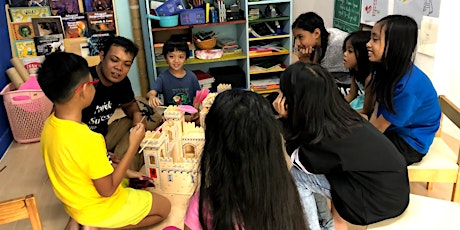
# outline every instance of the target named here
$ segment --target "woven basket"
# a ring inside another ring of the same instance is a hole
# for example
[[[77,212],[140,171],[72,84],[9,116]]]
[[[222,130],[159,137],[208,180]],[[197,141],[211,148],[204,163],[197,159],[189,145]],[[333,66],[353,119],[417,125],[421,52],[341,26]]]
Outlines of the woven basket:
[[[216,39],[214,36],[213,38],[206,40],[198,42],[199,41],[195,41],[196,46],[200,49],[204,50],[208,50],[213,49],[216,45]]]

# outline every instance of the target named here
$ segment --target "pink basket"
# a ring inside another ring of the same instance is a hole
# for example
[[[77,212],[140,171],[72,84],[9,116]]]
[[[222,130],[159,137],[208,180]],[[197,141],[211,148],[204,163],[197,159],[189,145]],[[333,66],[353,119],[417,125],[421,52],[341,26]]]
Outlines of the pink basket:
[[[13,91],[14,87],[11,83],[4,87],[0,94],[3,95],[3,99],[9,122],[12,132],[15,141],[19,143],[28,143],[40,141],[41,132],[45,121],[50,114],[53,108],[53,104],[45,95],[41,90],[19,90]]]

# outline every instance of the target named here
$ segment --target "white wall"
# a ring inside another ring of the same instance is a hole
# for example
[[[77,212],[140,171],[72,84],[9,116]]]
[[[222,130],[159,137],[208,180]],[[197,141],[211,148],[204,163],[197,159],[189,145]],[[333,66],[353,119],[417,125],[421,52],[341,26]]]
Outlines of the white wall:
[[[460,105],[460,67],[460,45],[456,43],[457,39],[453,34],[453,29],[459,28],[456,22],[458,19],[458,10],[460,7],[460,1],[454,1],[442,0],[439,19],[440,23],[439,27],[435,58],[430,57],[417,52],[415,62],[431,79],[439,94],[447,95],[455,104]],[[332,25],[334,0],[293,0],[293,17],[295,18],[300,14],[307,11],[314,11],[323,17],[327,27],[333,26]]]
[[[316,13],[322,17],[325,22],[325,24],[326,28],[331,27],[332,27],[333,11],[334,4],[334,0],[293,0],[293,21],[301,14],[307,12],[312,11]]]
[[[131,23],[130,14],[129,1],[123,0],[114,0],[115,4],[115,8],[117,19],[118,31],[119,35],[127,38],[133,40],[132,26]],[[137,62],[137,58],[136,58],[128,74],[128,76],[131,82],[133,90],[135,95],[139,96],[141,95],[139,75]],[[144,47],[139,47],[139,49],[144,49]],[[141,0],[139,1],[145,1]]]

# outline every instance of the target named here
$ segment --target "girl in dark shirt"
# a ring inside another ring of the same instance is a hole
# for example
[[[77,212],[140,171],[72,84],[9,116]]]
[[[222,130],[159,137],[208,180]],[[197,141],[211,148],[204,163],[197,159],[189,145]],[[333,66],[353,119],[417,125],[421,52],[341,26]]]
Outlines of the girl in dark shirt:
[[[295,166],[291,170],[297,184],[308,222],[316,218],[310,209],[316,209],[315,198],[310,194],[315,193],[331,199],[332,203],[335,228],[342,229],[348,227],[342,218],[351,223],[359,225],[366,225],[400,215],[408,205],[409,199],[409,185],[405,160],[391,142],[373,126],[350,107],[338,91],[330,73],[317,64],[306,64],[298,62],[288,67],[282,75],[280,81],[280,94],[272,104],[282,118],[287,149]]]

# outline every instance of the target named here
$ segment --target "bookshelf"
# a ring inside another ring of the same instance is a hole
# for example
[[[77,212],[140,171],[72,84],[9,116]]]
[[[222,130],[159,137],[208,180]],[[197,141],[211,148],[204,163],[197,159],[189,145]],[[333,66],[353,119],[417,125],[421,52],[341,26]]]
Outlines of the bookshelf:
[[[159,27],[156,22],[148,19],[147,14],[151,12],[149,4],[150,0],[144,0],[140,2],[141,21],[146,57],[148,75],[151,89],[157,75],[167,69],[167,63],[163,60],[156,60],[155,55],[155,49],[154,45],[165,41],[172,35],[183,34],[190,37],[190,42],[193,34],[203,31],[213,31],[217,33],[219,38],[229,38],[237,41],[238,45],[242,50],[242,53],[228,54],[224,54],[222,58],[217,59],[205,60],[191,58],[187,60],[185,68],[192,70],[201,70],[208,73],[209,68],[236,65],[240,67],[244,71],[246,79],[246,89],[251,90],[251,79],[255,79],[267,77],[278,77],[283,72],[284,68],[275,68],[252,70],[251,65],[255,63],[274,60],[286,67],[291,61],[291,57],[292,37],[290,33],[290,29],[292,22],[292,0],[263,0],[255,2],[250,2],[246,0],[239,1],[245,19],[216,23],[212,23],[189,25],[180,25],[173,27]],[[267,23],[271,25],[279,24],[279,30],[274,33],[257,37],[252,35],[250,31],[250,26],[258,23]],[[259,44],[265,45],[276,42],[278,51],[273,51],[255,52],[249,47]],[[265,17],[264,13],[267,6],[274,6],[278,13],[272,17]],[[258,9],[262,16],[258,18],[250,17],[249,12],[252,9]],[[238,2],[237,0],[225,0],[226,8],[229,9],[229,6]],[[205,2],[213,3],[213,0],[205,0]],[[269,91],[265,90],[264,93]]]
[[[249,78],[252,91],[262,94],[266,94],[276,92],[280,85],[270,84],[260,86],[260,82],[264,79],[278,79],[284,70],[291,62],[292,37],[290,33],[292,22],[292,0],[261,0],[263,1],[249,2],[246,6],[246,12],[250,12],[256,9],[262,13],[263,17],[255,18],[251,17],[248,21],[248,28],[254,29],[254,25],[266,24],[270,26],[276,33],[272,33],[264,36],[257,36],[249,31],[248,44],[249,49],[260,46],[265,47],[269,44],[275,44],[281,48],[276,52],[254,52],[250,51],[248,56],[249,70]],[[276,30],[277,26],[280,29]],[[259,66],[267,67],[264,68]]]

